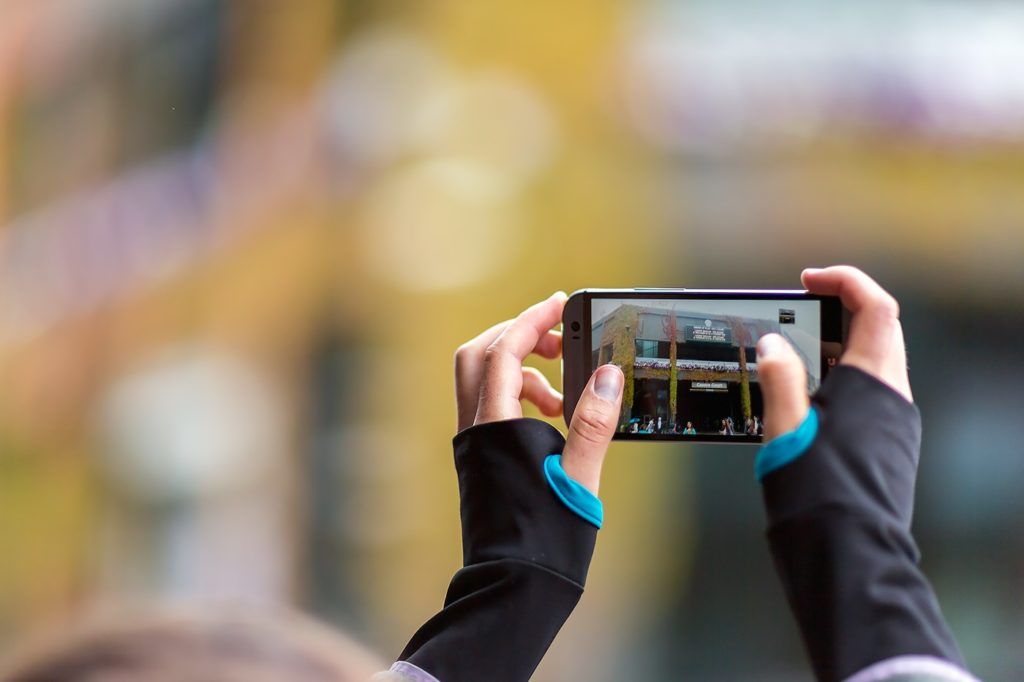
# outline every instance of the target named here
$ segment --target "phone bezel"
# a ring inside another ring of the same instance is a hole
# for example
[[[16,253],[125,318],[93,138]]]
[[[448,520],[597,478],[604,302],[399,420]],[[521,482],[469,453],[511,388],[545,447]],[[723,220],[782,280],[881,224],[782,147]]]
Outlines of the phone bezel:
[[[698,300],[815,300],[821,302],[821,365],[823,382],[841,355],[848,328],[848,316],[837,297],[816,295],[803,290],[737,290],[658,288],[636,288],[632,289],[585,289],[574,292],[567,301],[563,314],[563,370],[564,416],[566,424],[570,423],[575,406],[593,371],[591,365],[591,300],[607,298],[636,299]],[[635,434],[616,431],[613,439],[644,442],[677,442],[731,444],[761,444],[764,440],[759,436],[707,434],[688,435],[676,434]],[[572,331],[572,322],[580,323],[580,331]]]

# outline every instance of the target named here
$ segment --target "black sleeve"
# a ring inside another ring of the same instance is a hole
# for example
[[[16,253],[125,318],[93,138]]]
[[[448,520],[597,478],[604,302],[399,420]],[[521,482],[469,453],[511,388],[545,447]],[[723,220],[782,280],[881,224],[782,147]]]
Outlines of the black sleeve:
[[[595,545],[597,529],[566,508],[548,487],[542,467],[545,456],[563,451],[563,435],[545,422],[528,418],[481,424],[462,431],[454,438],[455,462],[460,488],[464,568],[456,573],[450,584],[443,609],[419,629],[400,656],[444,682],[480,681],[519,682],[528,680],[580,598]]]
[[[763,490],[767,513],[769,546],[818,680],[840,681],[878,661],[902,655],[930,655],[964,667],[963,660],[930,585],[918,566],[919,552],[910,531],[922,425],[917,408],[885,384],[856,368],[841,366],[833,370],[812,402],[819,413],[819,433],[808,451],[794,461],[765,477]]]

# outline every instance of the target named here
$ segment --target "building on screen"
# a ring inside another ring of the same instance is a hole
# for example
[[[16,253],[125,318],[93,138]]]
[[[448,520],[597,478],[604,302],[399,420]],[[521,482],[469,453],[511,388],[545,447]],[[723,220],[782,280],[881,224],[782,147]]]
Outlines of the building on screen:
[[[660,424],[659,430],[682,429],[689,421],[698,433],[716,433],[722,429],[722,420],[731,420],[738,434],[746,420],[762,414],[762,398],[758,380],[755,344],[766,333],[785,333],[787,311],[781,309],[779,319],[761,319],[743,316],[703,315],[696,312],[685,312],[625,303],[592,324],[592,367],[611,362],[622,368],[626,379],[619,430],[643,429],[650,423]],[[808,384],[812,391],[817,389],[818,379],[809,371]],[[802,357],[807,353],[797,344],[793,345]],[[808,357],[804,357],[805,366],[814,366]]]

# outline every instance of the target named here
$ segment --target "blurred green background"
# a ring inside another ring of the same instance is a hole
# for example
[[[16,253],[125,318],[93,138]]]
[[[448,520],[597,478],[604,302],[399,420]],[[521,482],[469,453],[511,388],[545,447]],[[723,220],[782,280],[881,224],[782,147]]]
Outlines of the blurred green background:
[[[915,393],[926,423],[915,531],[948,617],[976,673],[993,680],[1024,678],[1024,453],[1020,447],[1024,378],[1024,5],[990,0],[864,0],[860,3],[644,0],[535,1],[3,0],[0,14],[0,645],[94,603],[142,599],[205,600],[297,605],[350,631],[390,659],[438,605],[460,560],[457,494],[449,448],[454,425],[450,355],[458,344],[555,290],[592,286],[797,287],[800,267],[845,262],[864,267],[902,300]],[[585,598],[537,674],[536,680],[808,680],[806,665],[765,548],[751,447],[617,444],[612,448],[602,491],[608,513]],[[557,383],[558,363],[537,363]]]

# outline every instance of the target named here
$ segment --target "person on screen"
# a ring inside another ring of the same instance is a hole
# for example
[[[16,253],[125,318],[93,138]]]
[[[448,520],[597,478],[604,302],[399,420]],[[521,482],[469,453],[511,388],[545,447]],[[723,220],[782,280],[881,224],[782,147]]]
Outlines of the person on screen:
[[[682,433],[685,435],[696,435],[697,433],[693,426],[692,421],[687,421],[686,426]]]

